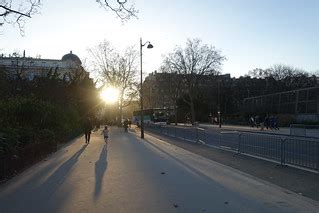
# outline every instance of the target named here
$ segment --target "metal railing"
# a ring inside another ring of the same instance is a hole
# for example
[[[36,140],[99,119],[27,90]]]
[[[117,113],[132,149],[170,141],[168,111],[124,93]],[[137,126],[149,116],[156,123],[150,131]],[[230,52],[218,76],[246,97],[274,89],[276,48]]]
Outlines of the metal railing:
[[[319,133],[319,125],[314,125],[296,124],[291,124],[289,129],[290,133],[290,135],[305,136],[310,136],[318,135]]]
[[[292,165],[314,170],[319,171],[319,138],[311,137],[294,136],[281,134],[265,133],[246,131],[224,131],[208,129],[204,129],[196,127],[187,127],[164,125],[158,125],[150,124],[145,126],[145,130],[158,134],[166,135],[172,137],[181,139],[187,141],[198,143],[204,143],[210,146],[215,146],[235,152],[239,154],[244,154],[259,157],[277,162],[283,165]]]

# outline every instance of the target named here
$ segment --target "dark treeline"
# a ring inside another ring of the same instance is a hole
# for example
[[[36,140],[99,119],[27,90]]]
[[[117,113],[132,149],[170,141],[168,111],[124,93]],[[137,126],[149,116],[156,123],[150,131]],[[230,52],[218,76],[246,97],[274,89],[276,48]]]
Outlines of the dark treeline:
[[[65,141],[78,134],[81,130],[83,121],[87,116],[94,117],[99,104],[97,92],[94,81],[88,77],[88,73],[81,68],[71,71],[62,77],[59,75],[58,70],[51,70],[46,75],[41,77],[37,76],[30,80],[16,73],[13,75],[2,68],[0,71],[0,155],[17,155],[18,151],[30,144],[50,143],[54,144]]]

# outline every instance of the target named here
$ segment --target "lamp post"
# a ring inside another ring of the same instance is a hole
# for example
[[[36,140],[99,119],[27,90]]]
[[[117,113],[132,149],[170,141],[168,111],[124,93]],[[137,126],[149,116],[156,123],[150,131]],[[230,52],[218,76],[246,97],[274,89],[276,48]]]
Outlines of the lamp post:
[[[143,86],[142,69],[142,48],[147,44],[148,44],[147,47],[149,49],[153,48],[153,45],[148,41],[143,44],[142,39],[141,37],[140,40],[140,103],[141,119],[141,137],[143,140],[144,136],[144,124],[143,102]]]
[[[219,128],[221,128],[221,113],[222,112],[218,111],[218,116]]]
[[[220,81],[221,81],[219,78],[218,83],[218,114],[219,128],[221,128],[221,104],[220,101],[221,103],[220,96]]]

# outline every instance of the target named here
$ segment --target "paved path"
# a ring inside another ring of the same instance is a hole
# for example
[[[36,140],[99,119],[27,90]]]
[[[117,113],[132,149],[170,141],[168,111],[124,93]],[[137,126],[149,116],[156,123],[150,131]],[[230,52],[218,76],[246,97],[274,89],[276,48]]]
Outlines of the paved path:
[[[74,142],[53,155],[45,161],[39,163],[8,182],[0,186],[0,212],[316,212],[319,207],[319,203],[265,182],[238,171],[159,140],[148,135],[145,141],[141,141],[132,133],[124,133],[118,129],[111,129],[109,148],[106,147],[99,132],[94,133],[90,144],[85,147],[83,138]]]

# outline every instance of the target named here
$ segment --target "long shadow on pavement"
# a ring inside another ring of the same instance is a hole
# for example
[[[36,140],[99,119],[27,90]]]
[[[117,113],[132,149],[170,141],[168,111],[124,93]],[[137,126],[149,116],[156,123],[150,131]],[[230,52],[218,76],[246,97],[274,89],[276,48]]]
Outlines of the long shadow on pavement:
[[[67,177],[71,170],[78,160],[80,156],[84,151],[86,149],[87,145],[83,145],[80,150],[79,150],[70,158],[65,162],[38,188],[41,188],[47,191],[48,187],[45,186],[51,186],[50,188],[54,189],[55,190],[57,189],[57,186],[61,185]],[[55,185],[56,187],[52,187],[52,185]]]
[[[46,201],[49,201],[52,195],[63,183],[68,176],[71,171],[72,167],[75,166],[80,156],[88,145],[84,145],[66,161],[55,170],[42,184],[37,186],[33,186],[33,185],[37,179],[38,173],[30,180],[16,191],[6,196],[4,201],[1,204],[2,207],[10,212],[48,212],[48,211],[41,211],[47,207],[45,207]],[[53,210],[49,211],[50,212],[53,212]],[[40,175],[43,176],[43,174]]]
[[[107,146],[108,145],[104,144],[103,148],[100,154],[98,161],[95,162],[95,183],[94,196],[94,200],[97,200],[101,192],[103,181],[104,174],[107,168]]]

